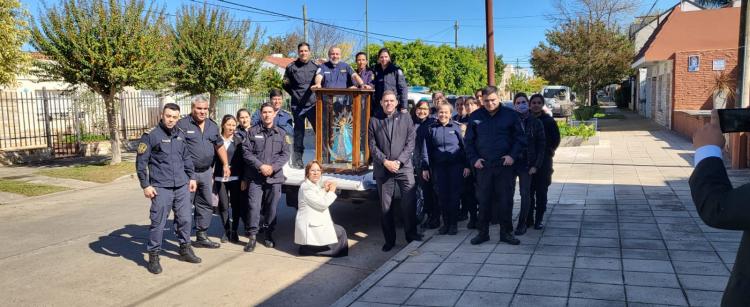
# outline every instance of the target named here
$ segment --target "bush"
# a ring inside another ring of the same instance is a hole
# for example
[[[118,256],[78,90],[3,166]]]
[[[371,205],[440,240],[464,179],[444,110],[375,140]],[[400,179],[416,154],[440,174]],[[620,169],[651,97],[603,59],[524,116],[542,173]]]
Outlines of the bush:
[[[575,120],[580,121],[586,121],[591,120],[594,116],[594,115],[600,111],[600,107],[597,105],[593,106],[580,106],[573,111],[573,113]]]
[[[563,122],[557,122],[560,132],[561,137],[572,136],[582,137],[585,141],[596,134],[596,132],[593,125],[585,124],[582,123],[576,126],[571,126],[567,123]]]
[[[100,134],[94,134],[86,133],[82,135],[81,136],[81,142],[84,143],[91,143],[96,142],[105,141],[109,140],[109,136]],[[76,135],[65,135],[63,141],[63,143],[70,144],[74,144],[77,142]]]

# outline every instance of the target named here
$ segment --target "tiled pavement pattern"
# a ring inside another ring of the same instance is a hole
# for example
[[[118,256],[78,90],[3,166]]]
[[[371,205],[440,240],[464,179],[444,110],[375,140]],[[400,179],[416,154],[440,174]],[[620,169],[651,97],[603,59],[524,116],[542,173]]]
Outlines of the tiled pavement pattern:
[[[455,236],[433,236],[359,298],[352,306],[418,305],[427,306],[638,306],[666,305],[718,306],[739,244],[741,232],[719,230],[706,226],[699,218],[692,203],[687,180],[692,170],[692,150],[689,141],[668,131],[657,129],[649,131],[641,127],[654,127],[630,115],[627,123],[620,131],[600,132],[600,145],[594,146],[560,148],[555,158],[554,182],[549,193],[550,203],[544,231],[531,230],[520,238],[521,246],[498,244],[497,225],[491,229],[491,241],[474,247],[468,242],[475,233],[464,228]],[[731,171],[733,182],[738,185],[748,181],[750,171]]]

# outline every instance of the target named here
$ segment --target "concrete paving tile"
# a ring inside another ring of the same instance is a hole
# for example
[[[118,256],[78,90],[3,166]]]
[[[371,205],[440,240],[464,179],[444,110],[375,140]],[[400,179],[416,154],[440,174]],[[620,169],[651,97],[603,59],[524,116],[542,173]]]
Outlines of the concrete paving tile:
[[[443,275],[433,274],[428,277],[422,284],[418,286],[419,288],[438,289],[461,290],[465,289],[468,284],[472,281],[473,277],[469,276]]]
[[[690,251],[674,250],[670,250],[669,253],[672,261],[686,261],[709,262],[721,262],[721,260],[717,253],[708,251]]]
[[[578,237],[569,237],[551,236],[547,236],[545,235],[540,239],[539,244],[546,245],[554,245],[567,246],[571,246],[575,247],[578,243]]]
[[[493,252],[498,245],[497,243],[490,242],[486,242],[482,244],[478,245],[473,245],[472,246],[468,240],[458,246],[457,251],[468,252]]]
[[[524,278],[521,281],[516,292],[517,293],[522,294],[541,295],[552,296],[567,297],[570,284],[570,281],[561,281],[539,280],[533,280]]]
[[[680,288],[680,286],[676,275],[671,273],[663,273],[641,272],[631,272],[627,271],[624,272],[625,284],[629,285],[642,286],[655,286],[659,287]]]
[[[604,238],[581,238],[578,246],[600,247],[620,247],[620,243],[618,239]]]
[[[582,228],[583,230],[590,229],[618,229],[618,223],[614,222],[586,222],[582,223]]]
[[[580,228],[581,226],[581,222],[575,222],[555,221],[551,221],[548,223],[546,223],[547,228],[552,228],[550,227],[559,228]]]
[[[493,253],[487,258],[485,263],[492,264],[518,265],[527,265],[531,255],[515,254],[507,254]]]
[[[538,245],[534,253],[536,255],[548,255],[567,256],[571,256],[575,255],[576,250],[576,246],[567,246],[545,245]]]
[[[620,232],[620,237],[624,239],[661,239],[661,233],[659,232],[639,230],[626,229],[622,229]]]
[[[506,293],[478,292],[476,291],[465,291],[459,300],[456,304],[457,307],[475,307],[508,306],[511,302],[514,294]]]
[[[704,275],[729,276],[730,273],[726,266],[722,263],[709,263],[701,262],[679,261],[672,261],[675,270],[677,274]]]
[[[618,217],[616,216],[585,216],[584,215],[583,220],[584,223],[589,222],[618,222]]]
[[[622,249],[622,259],[633,259],[656,260],[664,260],[669,261],[669,256],[666,250],[657,250],[635,249]]]
[[[656,221],[653,217],[647,216],[640,217],[632,216],[619,216],[617,220],[621,223],[645,223],[643,222],[650,223],[654,223],[655,226]]]
[[[525,266],[517,265],[486,264],[484,264],[476,274],[478,276],[494,277],[515,278],[521,278],[524,272]]]
[[[737,251],[739,247],[739,242],[710,242],[710,243],[714,248],[715,250],[720,252],[724,251],[733,252],[737,252]]]
[[[399,264],[397,268],[392,272],[399,273],[424,273],[429,274],[437,268],[440,263],[429,263],[407,262]]]
[[[366,302],[358,301],[348,306],[353,307],[394,307],[399,306],[401,305],[395,304],[386,304],[378,303]]]
[[[458,242],[454,243],[438,243],[428,242],[421,246],[420,245],[420,250],[426,252],[450,252],[454,251],[459,244]]]
[[[680,250],[703,251],[712,251],[714,250],[710,243],[706,240],[692,240],[688,241],[682,240],[665,240],[666,245],[669,250]]]
[[[535,252],[536,246],[532,245],[517,245],[501,244],[497,244],[492,253],[499,253],[522,254],[531,254]]]
[[[406,303],[407,305],[424,306],[453,306],[457,302],[460,297],[462,292],[458,290],[446,290],[424,289],[418,289],[411,296]]]
[[[484,262],[490,254],[489,252],[485,253],[455,251],[444,261],[447,263],[453,262],[462,263],[484,263]]]
[[[579,229],[575,228],[557,228],[547,227],[544,231],[544,236],[551,236],[556,237],[554,236],[569,237],[578,237],[579,235]]]
[[[595,283],[590,283],[572,282],[570,290],[570,297],[595,299],[619,301],[624,301],[625,299],[624,285],[603,284]]]
[[[573,272],[573,281],[576,282],[601,283],[608,284],[623,284],[623,277],[622,271],[605,270],[591,269],[584,269],[576,268]]]
[[[537,296],[539,295],[524,295],[519,294],[515,295],[511,304],[512,307],[525,307],[529,306],[542,307],[554,307],[565,306],[567,302],[567,298],[563,297]]]
[[[525,271],[523,275],[524,279],[547,280],[560,281],[568,281],[571,279],[572,269],[570,268],[560,268],[544,267],[528,266]]]
[[[647,249],[651,250],[658,249],[667,249],[662,240],[655,240],[633,239],[622,239],[622,248],[629,249]]]
[[[448,257],[449,253],[445,252],[427,252],[421,251],[416,255],[411,255],[406,258],[405,262],[410,262],[431,263],[440,263],[444,261]]]
[[[498,278],[492,277],[476,276],[471,282],[468,286],[467,290],[493,292],[514,293],[519,283],[520,279],[512,278]]]
[[[592,238],[614,238],[616,239],[620,237],[619,231],[616,229],[583,229],[581,233],[581,237]]]
[[[612,270],[621,270],[621,263],[620,259],[612,258],[583,257],[576,257],[575,262],[575,268],[593,269]]]
[[[723,291],[712,291],[690,290],[686,290],[687,297],[689,302],[691,306],[718,306],[720,303],[723,295]]]
[[[627,304],[623,301],[609,301],[592,299],[574,298],[568,298],[568,306],[575,307],[625,307]]]
[[[735,252],[724,252],[720,251],[718,252],[717,252],[722,260],[725,264],[734,264],[737,256],[737,253]]]
[[[634,222],[620,222],[619,225],[620,231],[634,230],[645,231],[650,231],[657,234],[660,230],[656,223],[651,223],[644,221],[642,218],[640,221]]]
[[[359,300],[365,302],[383,303],[396,304],[403,304],[416,289],[411,288],[397,287],[384,287],[376,286],[368,290]]]
[[[654,260],[628,259],[623,259],[623,267],[624,271],[651,272],[670,273],[674,273],[672,266],[670,261]]]
[[[584,257],[594,257],[615,258],[621,258],[620,248],[590,247],[579,247],[577,250],[577,255]]]
[[[573,268],[574,257],[570,256],[564,256],[542,255],[534,254],[531,259],[530,264],[534,266],[556,267]]]
[[[692,275],[682,275],[681,273],[678,277],[684,289],[698,290],[719,291],[723,291],[726,287],[729,277],[727,276],[714,276]]]
[[[687,306],[687,301],[681,289],[667,288],[634,286],[626,285],[626,289],[627,299],[629,303],[663,304]]]
[[[428,274],[410,273],[395,273],[393,272],[388,274],[376,284],[379,286],[388,287],[405,287],[416,288],[427,278]]]
[[[481,266],[481,264],[457,263],[443,263],[432,273],[435,274],[458,275],[467,275],[474,276]]]

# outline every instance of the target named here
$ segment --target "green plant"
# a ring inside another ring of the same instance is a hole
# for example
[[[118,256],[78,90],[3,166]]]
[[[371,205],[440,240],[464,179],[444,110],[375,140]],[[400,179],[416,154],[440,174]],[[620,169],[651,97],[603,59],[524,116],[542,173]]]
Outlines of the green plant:
[[[96,142],[107,141],[110,139],[107,135],[87,133],[83,133],[85,134],[82,134],[80,139],[82,143],[91,143]],[[73,144],[77,143],[77,139],[75,135],[65,135],[63,139],[63,143],[69,144]]]
[[[595,117],[593,116],[600,111],[600,107],[597,105],[593,106],[580,106],[573,111],[574,118],[578,121],[585,121],[590,120]]]
[[[576,126],[572,126],[567,123],[563,122],[557,122],[561,137],[572,136],[582,137],[585,141],[596,134],[596,132],[593,125],[585,124],[582,123]]]

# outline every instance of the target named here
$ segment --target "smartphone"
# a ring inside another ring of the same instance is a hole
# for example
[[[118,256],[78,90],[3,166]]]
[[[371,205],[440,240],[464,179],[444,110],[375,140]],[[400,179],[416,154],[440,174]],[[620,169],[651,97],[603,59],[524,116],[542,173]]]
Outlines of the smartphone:
[[[750,109],[745,108],[741,109],[718,109],[718,115],[721,129],[723,133],[744,132],[750,132]]]

